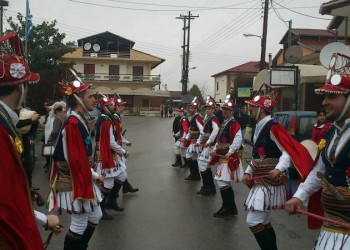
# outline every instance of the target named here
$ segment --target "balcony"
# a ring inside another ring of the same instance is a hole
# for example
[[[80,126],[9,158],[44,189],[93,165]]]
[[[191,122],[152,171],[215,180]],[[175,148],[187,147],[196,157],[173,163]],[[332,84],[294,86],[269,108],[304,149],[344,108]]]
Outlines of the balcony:
[[[143,83],[153,85],[157,85],[161,83],[160,79],[160,75],[143,75],[123,74],[116,75],[102,74],[81,74],[81,77],[83,81],[88,82],[108,82],[129,83]]]

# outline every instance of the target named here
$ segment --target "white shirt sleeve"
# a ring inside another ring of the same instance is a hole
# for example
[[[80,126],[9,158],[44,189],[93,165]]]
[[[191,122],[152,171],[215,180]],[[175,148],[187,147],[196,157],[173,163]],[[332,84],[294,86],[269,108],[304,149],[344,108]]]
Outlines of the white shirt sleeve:
[[[277,169],[281,172],[283,172],[290,167],[291,163],[291,161],[290,157],[287,152],[283,151],[282,150],[282,155],[280,156],[279,161],[275,168],[276,169]]]
[[[113,151],[117,153],[124,154],[126,151],[116,142],[115,137],[113,133],[113,128],[111,125],[110,130],[110,146]]]
[[[122,137],[122,143],[127,144],[131,143],[123,136]]]
[[[249,165],[248,165],[245,171],[246,174],[252,175],[253,171],[252,167]]]
[[[210,144],[215,141],[216,138],[219,132],[219,128],[218,124],[213,121],[212,120],[212,124],[213,130],[210,135],[206,143],[209,144]]]
[[[36,221],[37,227],[45,227],[47,223],[47,219],[46,215],[38,211],[34,210],[35,219]]]
[[[98,173],[94,171],[95,170],[91,168],[92,178],[94,180],[98,179],[99,175]]]
[[[295,197],[301,200],[302,201],[304,206],[308,205],[309,198],[322,187],[321,181],[320,180],[317,176],[317,172],[325,173],[325,166],[323,162],[321,157],[320,156],[316,164],[305,180],[305,182],[301,183],[298,188],[293,197]]]
[[[203,132],[204,126],[197,120],[199,119],[194,120],[196,121],[197,126],[200,133],[201,134],[205,133]]]
[[[229,152],[232,153],[238,151],[241,147],[243,140],[241,129],[239,129],[236,134],[232,143],[229,147]]]

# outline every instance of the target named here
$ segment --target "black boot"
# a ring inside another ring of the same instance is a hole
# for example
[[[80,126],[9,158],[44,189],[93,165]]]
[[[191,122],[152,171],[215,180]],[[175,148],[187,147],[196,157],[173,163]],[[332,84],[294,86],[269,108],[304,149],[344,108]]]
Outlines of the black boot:
[[[238,211],[236,206],[234,192],[231,186],[230,185],[227,191],[227,206],[230,211],[233,215],[234,216],[238,215]]]
[[[181,156],[182,155],[178,154],[176,156],[176,162],[173,164],[171,165],[174,167],[182,167],[182,161]]]
[[[270,223],[269,224],[263,225],[264,224],[259,224],[253,227],[250,227],[251,231],[253,232],[256,239],[261,249],[262,250],[277,250],[276,236],[273,228]]]
[[[97,225],[98,224],[91,223],[93,222],[88,221],[88,223],[87,227],[84,232],[82,236],[81,237],[81,245],[86,246],[85,250],[86,248],[87,250],[88,244],[94,232]]]
[[[117,200],[116,199],[119,191],[122,186],[123,183],[119,181],[115,181],[114,184],[113,188],[112,188],[108,198],[106,202],[106,209],[112,209],[119,212],[124,211],[124,209],[118,206]]]
[[[197,160],[195,160],[189,159],[188,161],[190,169],[190,174],[189,176],[185,178],[185,180],[192,181],[200,181],[200,176],[198,167],[198,163]]]
[[[82,236],[78,234],[73,232],[69,229],[65,237],[64,244],[64,250],[81,250],[85,248],[81,245],[81,238]]]
[[[103,197],[104,195],[103,199],[100,204],[101,210],[103,214],[101,220],[111,220],[114,218],[106,212],[106,202],[108,198],[108,197],[110,194],[110,190],[104,189],[106,190],[102,191]]]
[[[235,210],[234,211],[233,204],[235,208],[234,195],[232,198],[233,192],[233,191],[231,186],[225,186],[227,187],[220,188],[220,192],[223,202],[222,201],[222,206],[217,212],[213,214],[213,217],[220,218],[229,218],[237,215],[238,214],[237,209]]]
[[[139,191],[139,189],[137,188],[133,188],[130,183],[129,183],[127,179],[126,179],[123,184],[122,192],[125,193],[129,193],[127,192],[134,193]]]
[[[210,180],[213,180],[212,173],[210,168],[208,168],[208,169],[200,173],[202,177],[203,185],[200,191],[197,192],[197,194],[200,194],[204,196],[208,196],[216,194],[215,186],[213,181]]]
[[[207,170],[209,174],[208,175],[208,185],[210,188],[212,195],[216,194],[216,188],[215,186],[214,179],[211,168],[208,168]]]

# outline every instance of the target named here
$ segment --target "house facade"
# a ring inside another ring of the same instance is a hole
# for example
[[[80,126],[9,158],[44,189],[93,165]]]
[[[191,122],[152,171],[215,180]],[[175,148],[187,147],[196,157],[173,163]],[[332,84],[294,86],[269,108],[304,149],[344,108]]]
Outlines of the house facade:
[[[83,38],[78,40],[78,46],[74,52],[65,54],[62,58],[62,63],[71,64],[85,83],[92,84],[95,93],[99,92],[105,95],[110,95],[119,94],[126,102],[131,112],[137,112],[141,109],[155,107],[159,107],[159,103],[169,98],[169,91],[158,90],[161,83],[161,76],[152,74],[152,70],[165,61],[164,59],[133,49],[135,43],[125,38],[106,31],[106,32]]]
[[[323,97],[314,93],[314,89],[319,87],[324,84],[328,70],[321,65],[319,57],[321,51],[323,47],[333,42],[344,42],[345,37],[339,34],[336,30],[318,29],[291,29],[290,36],[288,29],[279,43],[283,46],[274,58],[272,62],[272,67],[277,66],[297,66],[299,71],[299,80],[297,88],[295,86],[285,87],[280,89],[281,99],[277,107],[278,110],[294,110],[298,107],[298,110],[318,110],[321,106]],[[293,45],[297,45],[301,53],[299,60],[297,60],[297,64],[292,64],[287,61],[285,57],[285,54],[288,49],[288,44]]]
[[[251,94],[251,89],[253,84],[253,80],[259,71],[260,61],[252,61],[226,70],[213,75],[215,84],[214,94],[216,102],[220,103],[224,102],[225,98],[228,93],[233,93],[235,98],[236,104],[244,107],[244,101],[250,98]],[[265,68],[268,68],[268,64],[265,62]]]
[[[349,22],[350,14],[350,2],[347,0],[332,0],[334,1],[329,1],[322,4],[320,8],[320,14],[325,15],[333,15],[332,19],[327,27],[327,29],[332,29],[336,30],[338,35],[344,37],[344,41],[348,46],[349,42],[350,28]]]

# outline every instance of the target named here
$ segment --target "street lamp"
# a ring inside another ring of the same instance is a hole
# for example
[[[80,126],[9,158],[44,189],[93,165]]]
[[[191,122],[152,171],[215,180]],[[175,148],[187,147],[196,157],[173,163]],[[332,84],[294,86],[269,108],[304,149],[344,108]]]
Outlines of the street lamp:
[[[259,64],[260,71],[264,69],[265,67],[265,60],[266,42],[264,43],[264,40],[267,41],[266,40],[266,38],[264,39],[263,38],[262,36],[253,34],[243,34],[243,36],[248,37],[256,37],[260,38],[261,42],[261,49],[260,62],[260,66]]]
[[[260,37],[258,38],[262,39],[262,36],[257,35],[253,34],[243,34],[243,36],[248,37]]]

